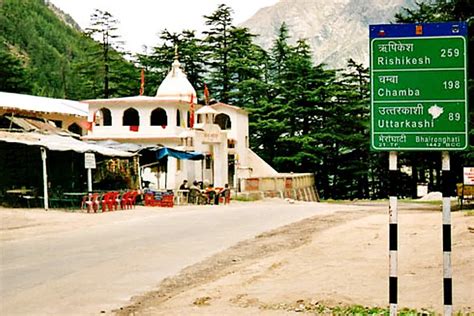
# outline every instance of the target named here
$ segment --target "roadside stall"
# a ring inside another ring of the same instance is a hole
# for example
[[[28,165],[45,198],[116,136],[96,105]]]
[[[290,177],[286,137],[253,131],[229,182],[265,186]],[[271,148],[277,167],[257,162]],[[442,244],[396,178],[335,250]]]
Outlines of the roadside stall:
[[[94,153],[101,161],[106,157],[118,157],[132,159],[136,154],[84,142],[69,136],[63,136],[56,134],[44,134],[37,132],[24,132],[0,131],[0,169],[2,169],[3,176],[0,182],[0,188],[8,202],[7,195],[17,194],[16,203],[26,200],[31,203],[34,198],[38,198],[46,211],[50,205],[50,198],[55,198],[66,193],[80,193],[86,191],[86,186],[91,189],[91,183],[87,183],[86,170],[84,164],[84,153]]]

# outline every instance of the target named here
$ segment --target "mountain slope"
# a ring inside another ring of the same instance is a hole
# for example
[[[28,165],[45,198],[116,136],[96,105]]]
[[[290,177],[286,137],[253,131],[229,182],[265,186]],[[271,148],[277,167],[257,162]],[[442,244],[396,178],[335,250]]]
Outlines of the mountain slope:
[[[352,58],[356,61],[368,64],[368,24],[388,23],[393,21],[393,16],[404,7],[413,7],[415,0],[334,0],[330,1],[322,0],[281,0],[276,4],[270,7],[263,8],[248,20],[241,24],[241,26],[248,27],[252,33],[259,34],[255,41],[266,49],[271,47],[278,29],[283,22],[287,24],[292,43],[301,38],[307,39],[313,51],[313,56],[316,63],[325,63],[332,67],[341,67],[345,66],[348,58]]]
[[[1,4],[0,26],[1,42],[1,49],[5,52],[15,56],[23,61],[23,66],[28,75],[33,94],[54,97],[65,97],[69,95],[68,88],[72,82],[68,82],[67,78],[77,82],[77,78],[70,72],[70,61],[82,55],[80,44],[83,39],[80,33],[66,25],[40,0],[4,0]]]
[[[72,28],[76,30],[80,32],[84,31],[82,29],[76,21],[68,14],[63,11],[52,3],[47,0],[45,0],[45,3],[51,11],[53,11],[64,23],[68,25]]]
[[[0,74],[9,77],[0,81],[0,91],[18,92],[50,97],[74,99],[90,99],[99,97],[103,95],[104,67],[101,44],[84,35],[74,20],[67,14],[63,12],[45,0],[0,0],[0,57],[2,58]],[[124,59],[122,55],[110,48],[108,61],[110,74],[110,90],[115,91],[111,96],[131,95],[138,92],[139,72],[132,63]],[[19,85],[19,81],[26,82],[28,85]]]

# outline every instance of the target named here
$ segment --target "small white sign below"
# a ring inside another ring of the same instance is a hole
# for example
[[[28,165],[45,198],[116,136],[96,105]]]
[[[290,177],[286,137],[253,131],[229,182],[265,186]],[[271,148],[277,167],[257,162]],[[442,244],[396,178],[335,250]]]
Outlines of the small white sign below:
[[[463,183],[466,185],[474,185],[474,167],[464,167],[463,170]]]
[[[94,169],[96,168],[96,164],[95,155],[94,153],[86,153],[84,154],[85,168],[88,169]]]

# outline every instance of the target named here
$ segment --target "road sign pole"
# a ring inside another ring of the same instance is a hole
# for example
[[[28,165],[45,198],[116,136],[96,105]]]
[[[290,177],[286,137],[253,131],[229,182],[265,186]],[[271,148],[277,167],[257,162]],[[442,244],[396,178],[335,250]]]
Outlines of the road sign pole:
[[[442,230],[443,262],[443,291],[444,315],[448,316],[452,315],[452,278],[451,255],[451,208],[449,178],[450,180],[450,159],[449,152],[443,150],[442,155],[442,208],[443,219],[442,222]]]
[[[397,315],[398,293],[398,278],[397,274],[398,266],[398,217],[397,194],[398,181],[397,172],[398,169],[397,164],[397,152],[391,151],[389,154],[389,293],[390,315],[395,316]]]
[[[449,151],[461,151],[469,148],[469,127],[467,63],[468,23],[460,21],[455,22],[371,25],[369,29],[370,39],[371,115],[370,129],[371,149],[375,151],[390,151],[390,177],[390,205],[389,249],[390,271],[389,288],[390,314],[395,316],[397,307],[397,250],[398,246],[396,180],[396,152],[404,151],[442,151],[443,213],[443,286],[445,315],[452,315],[452,296],[450,190],[449,186],[450,172]]]
[[[92,169],[96,169],[96,165],[95,154],[93,153],[86,152],[84,155],[85,168],[87,169],[87,182],[88,192],[91,192],[92,190]]]
[[[92,170],[91,168],[87,168],[87,182],[88,192],[92,192]]]
[[[49,207],[49,203],[48,186],[47,167],[47,152],[45,147],[40,147],[41,153],[42,163],[43,177],[43,181],[44,203],[44,207],[45,211],[48,211]]]

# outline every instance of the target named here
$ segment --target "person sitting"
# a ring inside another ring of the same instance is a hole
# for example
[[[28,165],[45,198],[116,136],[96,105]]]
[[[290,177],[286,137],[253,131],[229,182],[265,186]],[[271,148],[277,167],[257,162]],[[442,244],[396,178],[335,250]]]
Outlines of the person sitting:
[[[187,180],[183,180],[183,183],[180,185],[179,190],[180,190],[184,191],[182,193],[183,196],[187,201],[188,197],[189,190],[188,186],[188,182]]]
[[[200,204],[201,196],[202,195],[197,181],[195,180],[191,186],[189,188],[188,203],[193,204]]]
[[[180,186],[179,189],[182,190],[187,190],[188,188],[188,182],[187,180],[183,180],[183,182]]]
[[[209,184],[206,189],[205,193],[207,196],[207,204],[211,204],[218,205],[219,203],[219,197],[218,193],[214,187],[213,184]]]
[[[226,204],[230,202],[230,189],[228,184],[225,184],[224,189],[219,192],[219,197],[223,199],[224,204]]]

